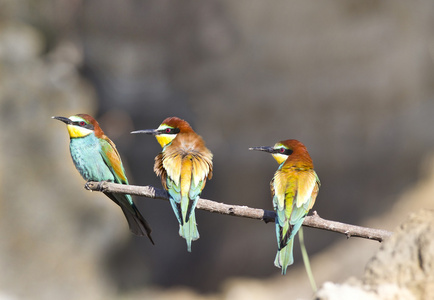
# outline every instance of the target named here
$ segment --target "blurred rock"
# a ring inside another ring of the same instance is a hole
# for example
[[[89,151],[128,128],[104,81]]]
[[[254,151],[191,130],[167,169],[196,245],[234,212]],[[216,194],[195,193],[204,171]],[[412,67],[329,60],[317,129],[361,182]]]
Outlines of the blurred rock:
[[[362,285],[362,284],[353,278],[352,283],[336,284],[330,282],[326,282],[316,295],[314,299],[317,300],[345,300],[349,299],[354,300],[417,300],[407,289],[399,287],[398,285],[389,284],[385,284],[374,288]]]
[[[395,230],[393,235],[383,243],[382,247],[368,264],[362,281],[350,280],[342,284],[325,283],[317,293],[315,299],[322,300],[336,300],[345,299],[406,300],[417,299],[422,300],[434,298],[434,239],[434,210],[423,210],[419,212],[411,214],[409,218]]]
[[[425,210],[420,212],[411,214],[408,220],[395,230],[393,235],[384,244],[376,255],[367,266],[364,278],[364,283],[371,285],[395,284],[400,287],[406,287],[415,297],[415,299],[434,299],[434,211],[429,211]]]

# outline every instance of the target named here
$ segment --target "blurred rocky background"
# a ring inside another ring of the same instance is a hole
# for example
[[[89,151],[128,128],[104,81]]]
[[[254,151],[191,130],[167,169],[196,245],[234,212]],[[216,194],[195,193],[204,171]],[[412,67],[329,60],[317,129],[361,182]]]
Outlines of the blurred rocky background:
[[[352,278],[341,284],[326,282],[316,295],[315,299],[319,300],[346,299],[363,300],[406,299],[434,299],[434,242],[432,238],[434,231],[434,210],[422,210],[411,215],[400,227],[396,229],[393,236],[384,242],[380,250],[368,264],[362,281]]]
[[[131,0],[0,0],[0,283],[0,299],[262,299],[271,295],[291,299],[313,298],[297,244],[295,248],[295,263],[285,277],[272,265],[276,249],[273,224],[197,211],[201,239],[193,243],[192,253],[187,253],[184,240],[178,236],[177,223],[168,202],[141,198],[134,199],[152,226],[156,246],[130,234],[121,211],[103,195],[83,190],[84,182],[74,168],[69,155],[67,132],[64,125],[51,119],[53,115],[68,116],[83,112],[94,115],[120,150],[131,184],[161,186],[152,170],[153,158],[161,149],[153,137],[129,135],[133,129],[156,128],[165,117],[175,115],[186,119],[205,140],[214,154],[214,177],[207,185],[202,196],[216,201],[272,209],[269,182],[278,165],[270,156],[246,150],[251,146],[272,145],[279,140],[295,138],[304,142],[313,158],[322,186],[314,209],[324,218],[355,224],[393,230],[413,212],[434,207],[434,166],[432,156],[434,145],[434,2],[427,0],[410,1],[398,0],[372,1],[341,0],[321,1],[244,1],[212,0],[197,1]],[[366,277],[365,266],[381,246],[378,242],[344,237],[335,233],[305,228],[305,237],[317,283],[342,282],[353,277],[367,284],[381,275]],[[331,283],[324,286],[337,290]]]

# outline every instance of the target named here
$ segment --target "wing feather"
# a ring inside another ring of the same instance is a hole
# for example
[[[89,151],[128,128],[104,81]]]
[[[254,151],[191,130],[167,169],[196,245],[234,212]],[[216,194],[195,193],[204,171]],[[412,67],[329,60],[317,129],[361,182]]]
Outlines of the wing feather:
[[[278,239],[280,247],[284,247],[296,232],[293,232],[293,226],[300,223],[313,205],[317,196],[320,184],[318,177],[313,169],[308,170],[304,170],[289,168],[291,169],[279,169],[275,174],[271,182],[271,190],[273,197],[273,202],[277,216],[276,223],[279,227],[278,234]]]
[[[128,184],[128,182],[122,162],[119,154],[114,143],[106,137],[104,138],[99,138],[99,140],[101,147],[100,153],[103,159],[113,174],[115,178],[116,183]]]
[[[155,157],[154,169],[154,173],[155,172],[157,176],[161,178],[162,185],[165,190],[167,190],[168,189],[166,179],[167,181],[167,173],[163,165],[163,155],[164,154],[160,153]]]
[[[280,170],[275,173],[272,182],[274,194],[274,198],[273,200],[276,210],[284,210],[285,206],[285,198],[287,186],[287,179],[284,173],[284,172],[280,171]]]
[[[175,185],[179,185],[180,181],[182,162],[182,156],[179,154],[171,152],[163,152],[163,161],[162,159],[163,166],[166,171],[167,175],[175,184]]]
[[[304,207],[309,208],[312,197],[312,194],[315,188],[316,184],[316,180],[317,176],[313,170],[309,170],[311,171],[302,171],[298,172],[298,185],[296,203],[296,207],[299,208],[303,206]]]

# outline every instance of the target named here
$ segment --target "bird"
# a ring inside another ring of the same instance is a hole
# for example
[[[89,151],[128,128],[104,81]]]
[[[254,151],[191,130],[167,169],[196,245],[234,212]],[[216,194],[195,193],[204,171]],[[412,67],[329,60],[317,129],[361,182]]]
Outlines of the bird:
[[[68,118],[64,117],[56,116],[51,117],[66,124],[70,139],[70,152],[74,165],[83,178],[87,181],[105,181],[128,185],[128,182],[122,162],[119,154],[114,143],[106,136],[96,120],[91,116],[87,114],[77,114]],[[120,206],[128,222],[130,231],[136,235],[141,236],[147,235],[152,244],[155,244],[151,236],[151,227],[139,211],[133,201],[131,195],[106,192],[104,194]]]
[[[267,146],[253,147],[248,149],[271,153],[275,160],[278,162],[279,166],[272,179],[270,185],[274,209],[276,213],[275,223],[278,248],[274,263],[276,267],[282,268],[282,275],[286,274],[287,267],[294,263],[293,254],[293,240],[300,228],[307,214],[314,204],[321,184],[318,176],[314,170],[313,162],[306,148],[300,141],[293,139],[278,142],[272,147]]]
[[[131,133],[143,133],[154,135],[162,148],[162,152],[155,157],[154,170],[157,176],[161,178],[163,188],[168,192],[170,203],[179,223],[179,235],[186,240],[188,252],[191,252],[191,243],[199,238],[199,234],[196,223],[195,208],[201,193],[205,186],[207,179],[212,179],[213,165],[212,161],[213,155],[210,150],[206,148],[204,140],[194,131],[188,122],[177,117],[167,117],[157,129],[150,129],[134,131]]]

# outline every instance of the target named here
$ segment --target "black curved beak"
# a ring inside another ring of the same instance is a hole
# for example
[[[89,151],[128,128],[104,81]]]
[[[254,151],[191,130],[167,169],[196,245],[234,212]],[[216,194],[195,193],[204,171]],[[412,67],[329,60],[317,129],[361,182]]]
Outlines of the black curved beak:
[[[250,147],[249,150],[264,151],[264,152],[273,153],[274,149],[273,147],[265,146],[261,146],[259,147]]]
[[[68,118],[63,117],[59,116],[52,116],[52,119],[54,119],[64,122],[66,124],[72,124],[72,121]]]

